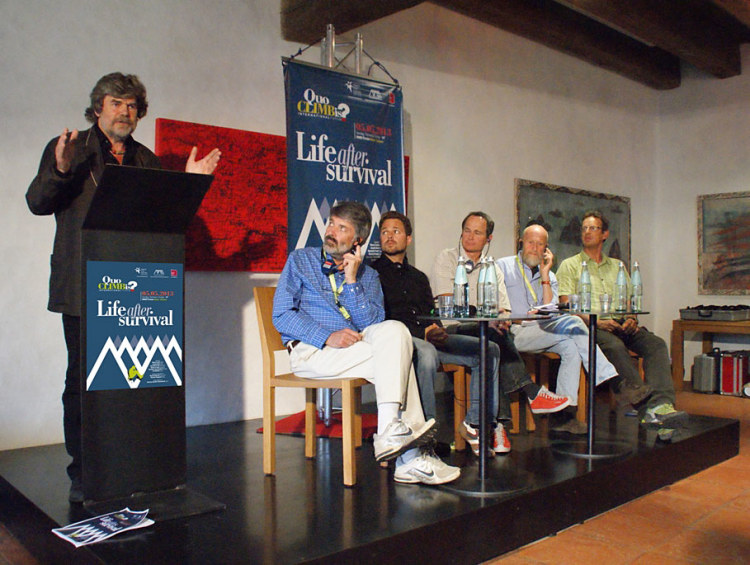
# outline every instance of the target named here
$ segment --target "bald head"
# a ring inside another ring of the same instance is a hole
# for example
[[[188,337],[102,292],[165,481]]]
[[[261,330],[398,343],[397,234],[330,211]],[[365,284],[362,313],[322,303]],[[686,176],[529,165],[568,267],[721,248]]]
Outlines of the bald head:
[[[543,226],[535,224],[527,227],[523,232],[522,239],[522,259],[526,265],[533,268],[538,266],[542,263],[544,253],[547,247],[548,239],[548,232]]]

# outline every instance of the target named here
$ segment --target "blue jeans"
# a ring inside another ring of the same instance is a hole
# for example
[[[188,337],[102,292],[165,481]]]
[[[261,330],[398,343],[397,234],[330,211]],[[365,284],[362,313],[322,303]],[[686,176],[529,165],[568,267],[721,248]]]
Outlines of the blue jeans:
[[[440,363],[450,363],[471,367],[472,377],[470,387],[470,398],[466,418],[466,422],[477,425],[480,421],[479,404],[481,381],[479,377],[480,353],[479,339],[474,337],[454,334],[449,334],[445,342],[437,347],[431,343],[413,336],[415,369],[423,409],[426,419],[434,417],[436,410],[435,403],[434,380]],[[495,343],[489,342],[487,352],[487,358],[489,385],[489,421],[494,423],[497,405],[498,370],[501,351]]]
[[[509,394],[533,383],[526,370],[525,364],[520,356],[511,336],[508,332],[500,333],[488,327],[487,334],[488,340],[498,346],[501,354],[499,382],[499,389],[497,420],[511,421],[511,416]],[[479,324],[475,322],[465,322],[453,327],[455,332],[460,335],[479,336]]]

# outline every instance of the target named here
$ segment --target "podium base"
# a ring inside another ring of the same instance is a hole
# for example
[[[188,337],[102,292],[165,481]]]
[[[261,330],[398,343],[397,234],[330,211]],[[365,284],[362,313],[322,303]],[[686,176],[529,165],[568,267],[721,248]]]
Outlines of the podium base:
[[[135,511],[149,509],[148,517],[158,522],[193,516],[225,509],[226,505],[184,487],[146,493],[136,493],[130,496],[102,501],[86,501],[83,506],[87,511],[96,516],[120,510],[126,507]]]

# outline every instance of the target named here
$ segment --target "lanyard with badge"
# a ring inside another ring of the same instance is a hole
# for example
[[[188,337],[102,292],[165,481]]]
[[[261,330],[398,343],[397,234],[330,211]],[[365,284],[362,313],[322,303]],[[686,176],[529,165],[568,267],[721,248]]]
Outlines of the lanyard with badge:
[[[521,262],[517,254],[516,257],[516,261],[518,265],[524,281],[532,297],[534,302],[531,306],[535,306],[538,300],[537,295],[530,282],[526,276],[525,271]]]
[[[339,296],[343,290],[344,282],[342,282],[341,286],[337,288],[334,275],[333,273],[329,273],[329,279],[333,293],[336,305],[343,316],[348,321],[351,317],[345,307],[341,304],[339,300]]]

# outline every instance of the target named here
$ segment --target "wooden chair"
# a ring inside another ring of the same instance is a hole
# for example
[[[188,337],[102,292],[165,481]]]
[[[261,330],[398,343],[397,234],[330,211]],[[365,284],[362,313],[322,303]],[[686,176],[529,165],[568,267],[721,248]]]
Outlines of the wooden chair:
[[[316,388],[341,388],[342,416],[343,481],[346,486],[353,486],[357,481],[355,448],[362,445],[362,424],[360,411],[361,399],[361,387],[369,382],[364,379],[313,379],[298,377],[292,373],[276,374],[275,351],[287,351],[272,321],[273,299],[276,287],[254,287],[255,304],[260,333],[263,362],[263,464],[264,474],[275,475],[275,388],[280,387],[305,388],[305,457],[314,458],[316,451]]]
[[[466,415],[469,397],[470,374],[465,366],[453,364],[443,364],[437,370],[453,376],[454,394],[454,446],[457,452],[465,449],[466,443],[464,439],[460,434],[460,427]]]

